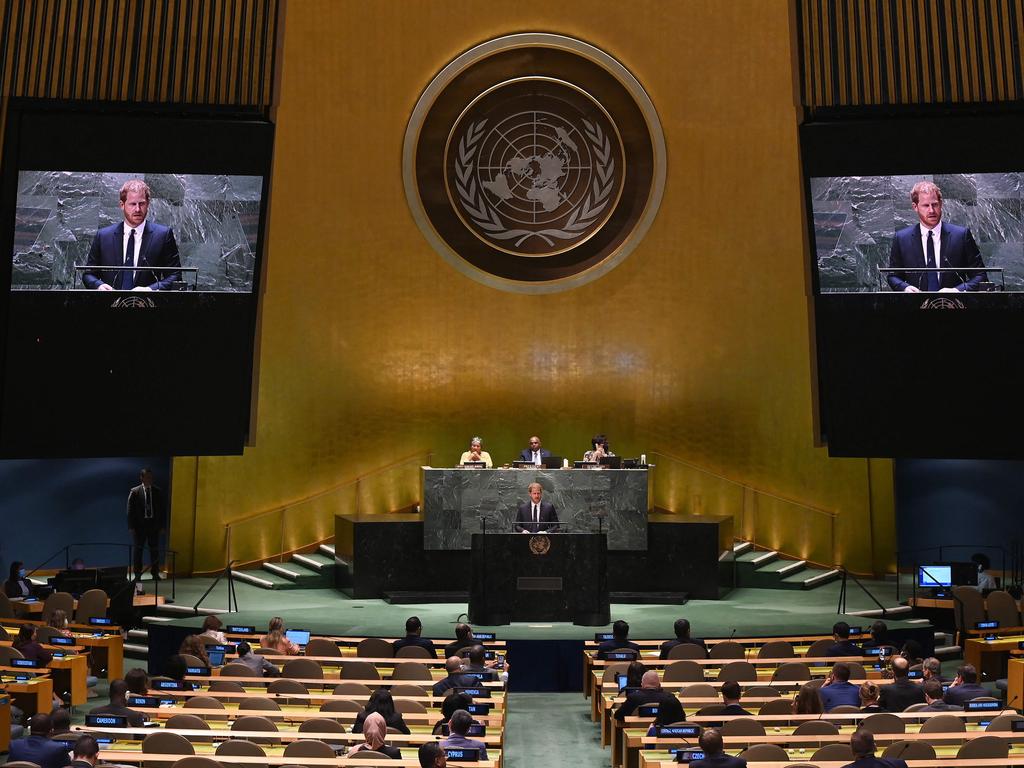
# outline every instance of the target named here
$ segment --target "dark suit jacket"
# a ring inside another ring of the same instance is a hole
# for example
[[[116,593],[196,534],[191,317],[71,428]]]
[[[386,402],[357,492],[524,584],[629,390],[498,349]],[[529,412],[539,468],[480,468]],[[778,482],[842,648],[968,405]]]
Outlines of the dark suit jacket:
[[[458,674],[450,675],[434,684],[432,688],[432,692],[434,696],[441,696],[450,689],[455,688],[461,688],[479,686],[480,682],[477,678],[459,673]]]
[[[403,638],[397,640],[392,643],[393,649],[396,654],[401,648],[412,645],[423,647],[437,659],[437,652],[432,640],[416,635],[408,635]]]
[[[559,519],[552,503],[541,500],[540,505],[540,518],[541,522],[538,526],[532,522],[532,501],[519,503],[516,521],[514,528],[517,532],[527,531],[531,533],[550,532],[558,531],[559,525]]]
[[[993,694],[981,685],[965,683],[959,686],[950,687],[944,695],[943,700],[946,704],[956,705],[962,708],[966,702],[978,697],[989,696]]]
[[[533,461],[533,453],[531,449],[527,448],[522,450],[518,461]],[[549,450],[541,448],[540,450],[541,458],[549,457],[552,455]]]
[[[742,716],[752,716],[752,713],[746,710],[738,704],[730,704],[722,708],[724,709],[718,714],[725,717]]]
[[[138,531],[161,530],[166,529],[166,507],[162,490],[154,485],[150,488],[152,499],[153,519],[145,519],[145,503],[144,486],[141,484],[132,488],[129,494],[127,506],[128,522],[129,529]]]
[[[819,692],[824,706],[825,712],[829,712],[835,707],[841,705],[851,705],[856,707],[860,707],[859,688],[847,682],[836,681],[830,685],[820,687]]]
[[[670,693],[662,689],[641,689],[627,695],[625,702],[620,706],[615,715],[616,719],[621,720],[630,715],[634,714],[639,707],[648,704],[659,704],[659,711],[654,722],[658,724],[669,724],[685,720],[685,714],[681,704],[677,698]]]
[[[867,757],[858,759],[851,763],[842,768],[907,768],[907,764],[903,759]]]
[[[890,712],[902,712],[909,706],[925,701],[923,690],[920,685],[915,684],[905,677],[890,684],[879,686],[880,690],[879,702],[882,708]]]
[[[862,656],[863,652],[860,647],[848,640],[846,640],[835,643],[827,649],[825,656],[831,657],[854,656]]]
[[[147,286],[154,290],[167,290],[172,283],[181,279],[181,272],[165,270],[154,271],[145,269],[145,266],[158,267],[180,267],[178,248],[171,228],[148,220],[145,225],[139,250],[138,267],[135,271],[134,286]],[[92,243],[86,265],[91,267],[120,266],[124,265],[124,221],[99,229]],[[91,269],[83,272],[82,281],[87,288],[94,289],[105,283],[115,288],[118,270]]]
[[[29,736],[11,742],[7,760],[11,762],[16,761],[25,761],[34,763],[42,768],[63,768],[70,762],[69,753],[64,744],[39,736]]]
[[[631,650],[636,651],[638,658],[641,650],[639,645],[628,640],[622,641],[612,639],[601,642],[598,646],[597,651],[597,659],[602,660],[606,659],[608,652],[619,650]]]
[[[676,646],[684,644],[691,644],[700,646],[705,652],[705,657],[707,654],[706,643],[702,639],[696,638],[691,638],[687,640],[674,639],[667,641],[661,645],[660,656],[662,660],[668,659],[670,651]]]
[[[936,266],[947,268],[961,267],[980,268],[984,266],[979,249],[969,229],[943,221],[941,227],[939,254],[940,263]],[[924,268],[926,257],[922,246],[920,224],[915,224],[897,232],[892,243],[889,267],[894,268]],[[976,290],[979,283],[985,279],[984,273],[978,272],[962,273],[944,272],[940,275],[940,288],[956,288],[963,291]],[[902,291],[910,284],[922,290],[927,290],[927,273],[919,272],[888,273],[887,280],[893,290]]]
[[[142,727],[145,721],[143,714],[127,707],[116,706],[112,704],[106,705],[94,708],[90,712],[90,714],[103,715],[101,714],[126,717],[128,725],[132,727]]]
[[[692,768],[746,768],[747,762],[745,759],[728,755],[724,753],[689,763]]]

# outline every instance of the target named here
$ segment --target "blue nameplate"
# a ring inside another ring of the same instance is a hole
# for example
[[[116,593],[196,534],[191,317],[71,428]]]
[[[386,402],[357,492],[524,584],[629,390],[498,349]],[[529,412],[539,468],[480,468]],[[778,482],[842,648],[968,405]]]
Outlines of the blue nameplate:
[[[658,727],[656,736],[660,738],[670,737],[693,738],[699,738],[701,731],[701,726],[695,725],[664,725]]]
[[[865,655],[872,656],[876,656],[885,655],[885,647],[880,647],[878,648],[872,648],[864,650]]]
[[[966,711],[988,711],[999,710],[1003,708],[1001,701],[968,701],[965,706]]]
[[[127,705],[135,707],[154,708],[159,706],[159,701],[156,697],[133,695],[129,695],[127,698]]]
[[[909,670],[906,676],[910,679],[923,679],[923,670]]]
[[[467,706],[467,713],[475,715],[488,715],[492,708],[493,704],[489,703],[472,703]]]
[[[652,717],[657,716],[660,710],[660,705],[656,704],[645,704],[637,708],[637,715],[640,717]]]
[[[607,660],[612,660],[631,661],[637,659],[637,652],[632,650],[619,650],[617,651],[610,651],[605,654]]]
[[[474,632],[472,636],[474,640],[485,641],[492,641],[496,640],[496,633],[490,632]]]
[[[1019,720],[1015,720],[1011,721],[1011,730],[1014,732],[1024,732],[1024,719]]]
[[[454,689],[456,693],[462,693],[472,698],[481,697],[490,698],[491,694],[489,689],[480,687],[457,687]]]
[[[111,618],[103,617],[90,617],[89,624],[95,626],[112,626],[115,624]]]
[[[613,639],[613,633],[595,633],[595,642],[599,643]]]
[[[256,634],[256,630],[254,626],[234,625],[229,625],[226,629],[226,633],[234,634],[251,635]]]
[[[66,646],[73,646],[75,642],[74,638],[62,636],[63,635],[53,635],[49,640],[48,644]]]
[[[190,666],[186,668],[186,672],[188,675],[197,676],[208,677],[211,675],[211,671],[209,667],[204,666],[200,667]]]
[[[702,750],[686,749],[680,749],[675,751],[675,761],[681,763],[688,763],[705,759],[705,754]]]
[[[850,627],[849,632],[850,636],[858,635],[862,635],[863,631],[861,627]]]
[[[184,683],[173,680],[160,680],[162,681],[157,681],[156,688],[162,690],[173,690],[180,691],[185,690]]]
[[[975,622],[975,629],[981,630],[984,629],[994,629],[999,627],[999,622],[996,620],[989,620],[985,621]]]
[[[445,747],[444,750],[447,760],[467,762],[475,762],[479,761],[479,750],[470,748],[461,748]]]
[[[127,727],[127,717],[115,715],[98,715],[88,714],[85,719],[86,725],[91,726],[111,727],[122,728]]]
[[[39,660],[11,658],[10,661],[10,666],[14,667],[33,668],[40,668]]]

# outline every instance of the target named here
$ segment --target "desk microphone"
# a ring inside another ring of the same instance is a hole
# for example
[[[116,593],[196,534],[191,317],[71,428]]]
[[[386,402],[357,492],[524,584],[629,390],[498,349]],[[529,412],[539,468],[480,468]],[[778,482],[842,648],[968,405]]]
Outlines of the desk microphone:
[[[737,632],[737,628],[733,628],[732,632],[729,638],[729,640],[732,640]]]

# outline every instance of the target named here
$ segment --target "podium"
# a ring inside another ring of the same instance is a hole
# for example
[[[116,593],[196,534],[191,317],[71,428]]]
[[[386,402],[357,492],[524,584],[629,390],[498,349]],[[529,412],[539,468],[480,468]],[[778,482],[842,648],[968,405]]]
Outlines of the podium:
[[[607,543],[605,533],[587,533],[537,534],[513,533],[472,534],[472,580],[469,605],[469,622],[491,626],[508,624],[514,621],[566,621],[585,626],[603,626],[609,623],[610,615],[607,579]]]

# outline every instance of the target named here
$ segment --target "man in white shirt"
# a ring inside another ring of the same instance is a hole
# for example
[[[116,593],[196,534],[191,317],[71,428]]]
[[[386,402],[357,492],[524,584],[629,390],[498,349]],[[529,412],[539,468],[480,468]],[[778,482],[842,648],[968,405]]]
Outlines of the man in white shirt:
[[[543,459],[552,455],[550,451],[542,448],[539,436],[532,436],[529,440],[529,448],[523,450],[520,455],[519,460],[531,462],[538,466],[543,465]]]

